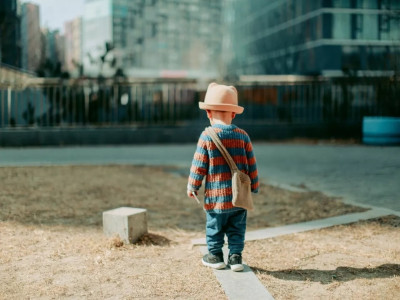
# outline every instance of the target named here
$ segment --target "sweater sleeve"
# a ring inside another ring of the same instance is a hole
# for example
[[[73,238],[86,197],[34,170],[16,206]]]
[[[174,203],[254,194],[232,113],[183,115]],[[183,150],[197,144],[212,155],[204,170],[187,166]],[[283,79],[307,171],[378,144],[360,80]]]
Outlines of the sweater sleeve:
[[[204,176],[206,176],[208,172],[209,162],[209,158],[205,133],[203,132],[200,137],[198,141],[196,150],[193,158],[189,176],[188,181],[187,189],[191,191],[196,191],[200,189]]]
[[[249,137],[249,139],[246,145],[246,153],[248,162],[249,172],[249,176],[251,180],[251,188],[252,192],[257,193],[259,189],[258,170],[257,171],[256,159],[254,153],[252,144]]]

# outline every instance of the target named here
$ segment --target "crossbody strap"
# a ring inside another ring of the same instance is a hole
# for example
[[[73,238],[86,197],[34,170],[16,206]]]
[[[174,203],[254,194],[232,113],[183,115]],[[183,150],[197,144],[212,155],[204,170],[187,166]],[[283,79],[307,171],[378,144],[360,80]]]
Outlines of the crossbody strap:
[[[222,143],[220,139],[217,134],[212,127],[208,127],[207,126],[206,131],[209,135],[213,141],[216,146],[219,150],[225,159],[229,166],[231,170],[231,172],[236,171],[238,170],[237,166],[233,159],[225,147]]]

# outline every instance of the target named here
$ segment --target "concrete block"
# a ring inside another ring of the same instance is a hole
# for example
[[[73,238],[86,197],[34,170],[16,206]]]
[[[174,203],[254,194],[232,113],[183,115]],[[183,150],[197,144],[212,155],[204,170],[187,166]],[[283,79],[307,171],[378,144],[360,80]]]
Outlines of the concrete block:
[[[103,212],[103,230],[106,236],[112,236],[117,235],[126,243],[133,243],[144,234],[147,233],[147,210],[145,209],[126,207],[121,207],[115,209]]]

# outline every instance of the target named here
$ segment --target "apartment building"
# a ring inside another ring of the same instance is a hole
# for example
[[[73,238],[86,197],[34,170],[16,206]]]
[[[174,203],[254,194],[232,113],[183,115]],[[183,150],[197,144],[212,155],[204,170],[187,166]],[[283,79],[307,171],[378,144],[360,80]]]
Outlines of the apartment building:
[[[22,3],[21,20],[21,27],[22,61],[22,68],[34,72],[36,72],[42,62],[43,56],[43,46],[42,35],[40,27],[39,6],[33,3]]]
[[[396,0],[322,0],[318,1],[298,0],[273,0],[269,1],[259,0],[228,0],[231,8],[230,24],[232,43],[235,47],[230,69],[239,74],[296,74],[338,76],[350,72],[361,74],[387,74],[400,69],[400,1]]]
[[[18,0],[2,0],[0,7],[0,62],[12,66],[17,67],[21,67],[21,45],[20,22],[20,8]]]
[[[66,71],[67,71],[73,76],[80,76],[80,66],[82,63],[82,19],[83,18],[79,17],[64,24],[65,48],[65,63],[64,67]]]
[[[153,0],[87,0],[85,4],[85,10],[83,18],[83,50],[82,54],[85,70],[88,74],[95,75],[100,72],[104,75],[109,75],[117,68],[121,68],[128,76],[171,77],[215,77],[218,73],[221,64],[222,34],[222,0],[209,1],[199,0],[165,0],[161,1]],[[102,59],[106,51],[106,42],[114,48]]]

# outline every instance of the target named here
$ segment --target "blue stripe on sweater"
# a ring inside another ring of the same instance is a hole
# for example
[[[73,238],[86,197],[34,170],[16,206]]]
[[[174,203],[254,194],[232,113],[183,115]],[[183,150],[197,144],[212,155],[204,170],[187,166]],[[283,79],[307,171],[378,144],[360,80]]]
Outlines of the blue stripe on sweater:
[[[190,177],[194,179],[195,180],[200,180],[200,181],[205,177],[202,175],[191,172],[190,173]]]
[[[255,171],[256,171],[257,167],[256,164],[252,164],[254,165],[249,165],[249,173],[251,173]]]
[[[199,146],[196,147],[196,152],[200,153],[201,154],[207,155],[208,153],[207,149],[205,149]]]
[[[227,148],[228,151],[231,156],[235,156],[240,155],[246,156],[246,151],[242,148]],[[217,149],[213,150],[210,150],[209,152],[209,156],[212,157],[220,157],[222,156],[221,152]]]
[[[208,197],[210,196],[205,197],[205,202],[206,204],[215,203],[224,203],[231,202],[232,200],[232,195],[224,195],[226,196],[222,196]]]
[[[192,164],[193,165],[204,168],[206,168],[208,164],[202,161],[195,159],[193,159]]]
[[[249,136],[243,133],[230,131],[229,133],[226,133],[222,131],[222,132],[217,133],[218,137],[221,139],[222,143],[224,139],[232,139],[241,140],[247,143],[250,142]],[[203,132],[200,137],[203,141],[212,141],[211,137],[207,135]]]
[[[227,165],[218,165],[214,166],[210,165],[209,168],[209,174],[215,174],[222,173],[231,172],[231,170],[229,166]],[[237,164],[238,169],[242,171],[247,171],[248,165],[246,164]]]
[[[232,187],[231,180],[226,180],[228,181],[209,182],[207,182],[205,186],[207,190],[208,189],[221,189],[230,188]]]

